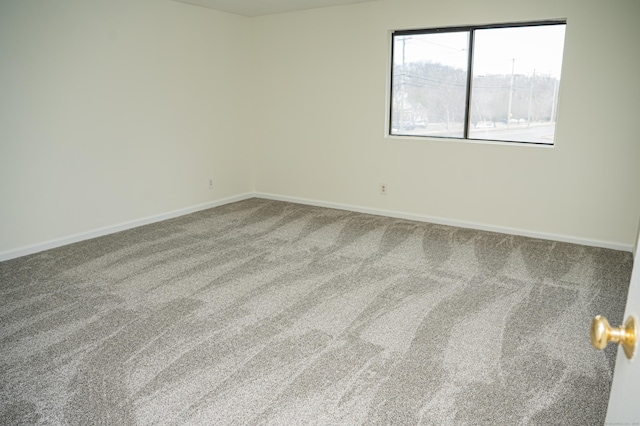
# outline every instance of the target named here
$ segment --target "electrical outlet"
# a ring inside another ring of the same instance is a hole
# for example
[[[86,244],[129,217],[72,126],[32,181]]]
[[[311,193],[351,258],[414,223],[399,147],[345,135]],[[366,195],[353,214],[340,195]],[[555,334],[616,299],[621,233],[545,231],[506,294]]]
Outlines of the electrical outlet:
[[[379,190],[380,195],[387,195],[387,185],[384,183],[380,183]]]
[[[208,189],[213,189],[214,185],[214,180],[211,176],[208,180]]]

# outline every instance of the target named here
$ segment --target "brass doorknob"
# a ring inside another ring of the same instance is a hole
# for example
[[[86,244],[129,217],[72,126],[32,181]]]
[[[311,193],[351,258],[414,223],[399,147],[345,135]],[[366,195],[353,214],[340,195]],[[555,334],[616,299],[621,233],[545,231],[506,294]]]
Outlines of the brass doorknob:
[[[638,328],[638,321],[636,317],[632,315],[626,321],[623,326],[616,328],[611,327],[606,318],[598,315],[593,319],[591,329],[591,341],[593,346],[597,349],[601,350],[605,348],[609,342],[613,342],[620,343],[623,347],[624,352],[628,359],[632,359],[634,355],[637,344]]]

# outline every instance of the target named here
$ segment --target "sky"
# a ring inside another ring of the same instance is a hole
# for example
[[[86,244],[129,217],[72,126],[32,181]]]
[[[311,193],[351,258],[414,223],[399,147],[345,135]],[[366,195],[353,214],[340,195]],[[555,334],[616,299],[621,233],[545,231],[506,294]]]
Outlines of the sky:
[[[504,74],[509,75],[513,70],[514,74],[532,75],[534,71],[538,75],[549,75],[559,78],[561,69],[566,25],[546,25],[542,26],[484,29],[475,30],[474,67],[474,75]],[[402,64],[403,55],[406,63],[425,61],[437,62],[466,70],[468,58],[468,32],[463,32],[447,33],[412,34],[407,36],[397,36],[394,52],[394,62]]]

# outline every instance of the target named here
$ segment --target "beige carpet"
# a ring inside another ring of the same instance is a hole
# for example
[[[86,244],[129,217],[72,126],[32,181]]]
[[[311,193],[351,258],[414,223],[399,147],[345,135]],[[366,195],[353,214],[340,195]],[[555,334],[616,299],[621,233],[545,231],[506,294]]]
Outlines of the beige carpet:
[[[252,199],[160,223],[0,263],[0,424],[235,425],[245,424],[392,425],[603,425],[614,363],[615,347],[600,352],[591,348],[587,334],[592,316],[603,313],[614,323],[621,322],[633,259],[629,253],[258,199]]]

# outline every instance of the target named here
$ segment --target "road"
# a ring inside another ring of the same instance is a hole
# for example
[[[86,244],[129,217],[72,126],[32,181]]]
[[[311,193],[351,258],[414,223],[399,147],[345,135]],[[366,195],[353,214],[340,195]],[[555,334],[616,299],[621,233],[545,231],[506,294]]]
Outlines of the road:
[[[529,127],[522,125],[513,125],[509,127],[504,124],[499,123],[493,128],[478,129],[470,128],[470,139],[501,141],[523,142],[536,143],[553,144],[554,141],[555,123],[533,124]],[[461,137],[461,128],[459,127],[451,132],[446,129],[444,125],[440,125],[435,123],[431,123],[425,128],[417,128],[409,131],[405,131],[404,134],[414,136],[456,137]]]
[[[555,124],[546,124],[544,125],[534,125],[530,127],[522,126],[507,128],[505,124],[504,127],[499,127],[488,129],[470,129],[470,139],[494,140],[537,143],[553,144],[554,140]]]

